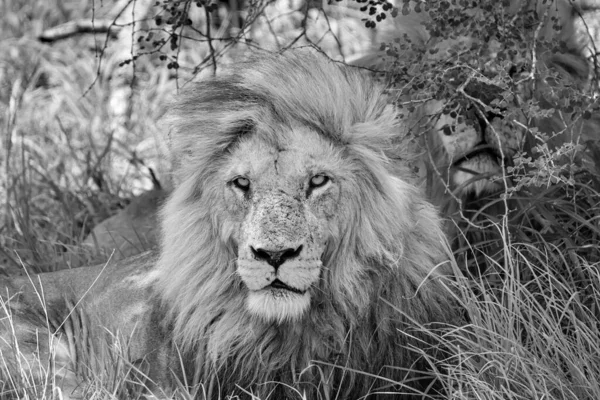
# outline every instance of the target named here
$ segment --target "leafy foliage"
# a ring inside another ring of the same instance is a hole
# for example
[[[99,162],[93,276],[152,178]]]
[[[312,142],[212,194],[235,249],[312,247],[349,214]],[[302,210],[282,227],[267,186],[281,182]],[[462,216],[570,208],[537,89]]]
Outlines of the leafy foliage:
[[[527,2],[520,3],[516,12],[501,2],[460,2],[435,1],[411,6],[404,1],[403,13],[429,13],[424,25],[426,34],[404,36],[382,44],[383,67],[396,91],[397,102],[408,122],[421,103],[434,100],[444,104],[439,113],[449,116],[459,124],[471,125],[477,130],[491,129],[499,142],[507,135],[520,137],[519,145],[506,154],[496,154],[504,168],[500,175],[484,177],[500,183],[502,194],[494,193],[485,198],[458,198],[457,189],[448,183],[441,199],[430,193],[459,227],[454,233],[456,240],[464,246],[484,246],[486,255],[490,257],[489,246],[504,241],[488,229],[496,230],[498,223],[511,234],[524,240],[523,231],[527,225],[534,232],[565,231],[555,217],[565,212],[571,216],[582,211],[562,210],[549,204],[577,204],[583,190],[585,199],[593,199],[590,210],[596,210],[598,185],[597,174],[598,113],[600,105],[596,99],[597,87],[592,63],[575,50],[574,40],[585,42],[587,37],[574,38],[562,36],[559,16],[548,17]],[[427,121],[411,130],[412,135],[422,139]],[[444,135],[458,135],[454,126],[444,126]],[[469,261],[468,270],[482,270],[475,260]],[[594,219],[593,214],[586,214],[583,220]],[[543,210],[547,217],[542,219],[537,213]],[[538,242],[539,236],[526,240]],[[440,116],[427,115],[430,120]],[[453,207],[449,203],[459,203]]]

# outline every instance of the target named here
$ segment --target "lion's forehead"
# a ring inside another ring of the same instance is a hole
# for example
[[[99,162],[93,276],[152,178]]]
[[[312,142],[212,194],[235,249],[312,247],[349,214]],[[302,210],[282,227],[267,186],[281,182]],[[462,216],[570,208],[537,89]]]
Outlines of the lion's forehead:
[[[231,157],[231,175],[244,175],[250,177],[255,184],[270,186],[279,186],[283,183],[294,184],[300,179],[304,178],[311,173],[325,168],[335,162],[336,158],[331,143],[321,135],[307,127],[298,126],[294,127],[281,127],[273,132],[258,132],[249,136],[240,142]]]

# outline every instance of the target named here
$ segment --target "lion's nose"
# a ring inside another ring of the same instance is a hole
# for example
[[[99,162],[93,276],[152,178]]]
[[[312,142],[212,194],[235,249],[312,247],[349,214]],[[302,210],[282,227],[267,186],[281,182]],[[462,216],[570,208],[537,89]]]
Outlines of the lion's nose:
[[[297,249],[289,248],[279,251],[275,251],[267,250],[260,248],[256,249],[251,246],[251,249],[256,259],[265,261],[276,269],[286,261],[293,258],[298,257],[302,249],[302,245],[300,245]]]

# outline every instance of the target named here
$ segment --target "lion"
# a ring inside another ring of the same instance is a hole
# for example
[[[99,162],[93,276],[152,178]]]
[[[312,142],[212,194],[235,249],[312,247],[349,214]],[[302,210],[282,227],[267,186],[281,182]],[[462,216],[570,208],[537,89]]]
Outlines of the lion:
[[[169,193],[169,189],[164,189],[159,186],[132,198],[129,204],[114,215],[95,226],[82,243],[85,251],[98,253],[95,258],[106,260],[109,256],[114,260],[120,260],[153,248],[157,246],[159,233],[158,218],[158,210]]]
[[[537,102],[542,110],[549,110],[539,117],[528,118],[516,103],[511,111],[479,105],[483,98],[493,101],[489,92],[499,96],[500,89],[492,85],[474,85],[468,96],[476,97],[475,101],[460,101],[448,104],[442,101],[431,101],[412,116],[421,120],[415,124],[423,140],[425,163],[429,171],[428,191],[430,200],[448,210],[448,203],[460,202],[463,207],[495,194],[510,191],[513,186],[511,179],[515,174],[509,171],[514,165],[513,158],[520,154],[536,157],[534,147],[543,142],[548,149],[558,149],[567,142],[584,147],[586,143],[597,140],[600,121],[597,115],[591,115],[589,119],[563,111],[559,105],[557,95],[560,91],[538,80],[536,92],[525,95]],[[569,86],[572,90],[585,90],[585,77],[588,71],[586,62],[571,55],[566,57],[554,56],[544,61],[543,68],[552,70],[560,76],[561,85]],[[529,107],[525,100],[522,107]],[[581,72],[574,75],[573,71]]]
[[[284,54],[260,54],[209,80],[192,85],[170,109],[167,118],[176,185],[161,211],[161,248],[118,262],[27,277],[2,278],[4,313],[0,348],[4,361],[2,375],[11,376],[14,368],[46,362],[53,355],[52,367],[65,397],[81,394],[81,362],[108,338],[127,337],[129,346],[123,357],[143,373],[152,392],[169,394],[181,384],[202,385],[207,398],[248,397],[250,393],[261,398],[378,398],[390,393],[402,393],[402,399],[444,393],[429,371],[432,358],[448,356],[436,332],[463,323],[458,297],[447,285],[451,258],[435,208],[426,201],[407,170],[395,140],[398,129],[395,109],[387,104],[384,88],[360,73],[312,51],[298,50]]]

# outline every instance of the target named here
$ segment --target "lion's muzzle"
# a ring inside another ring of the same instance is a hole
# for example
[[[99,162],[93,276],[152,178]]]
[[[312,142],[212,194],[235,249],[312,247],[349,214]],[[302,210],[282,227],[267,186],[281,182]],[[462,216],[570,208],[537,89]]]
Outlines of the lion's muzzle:
[[[321,258],[324,248],[322,229],[301,199],[286,194],[281,191],[271,191],[253,201],[242,227],[242,235],[238,249],[237,272],[248,289],[248,307],[252,313],[268,320],[284,320],[298,318],[310,307],[311,289],[318,284],[322,265]]]

